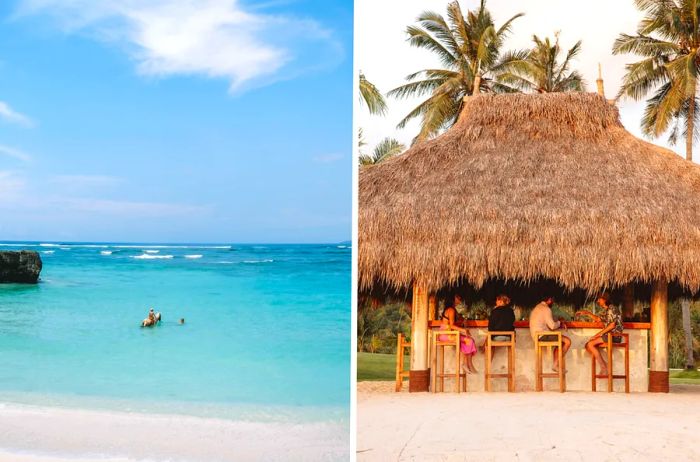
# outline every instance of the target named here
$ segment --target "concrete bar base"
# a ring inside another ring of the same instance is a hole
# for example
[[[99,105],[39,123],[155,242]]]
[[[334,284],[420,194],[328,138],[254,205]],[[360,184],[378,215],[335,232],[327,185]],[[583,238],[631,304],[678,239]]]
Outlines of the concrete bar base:
[[[571,391],[591,391],[591,356],[585,349],[585,343],[601,328],[573,328],[561,332],[572,340],[572,346],[565,358],[566,364],[566,390]],[[649,333],[648,329],[626,329],[630,339],[630,392],[651,392],[647,360],[648,355],[647,344]],[[515,371],[515,391],[535,391],[535,353],[534,344],[528,328],[516,328]],[[485,355],[479,350],[472,361],[480,373],[468,375],[468,391],[484,392],[484,365]],[[496,349],[492,365],[492,373],[502,373],[507,371],[507,356],[504,348]],[[621,349],[614,349],[614,373],[619,374],[624,372],[624,357]],[[469,327],[470,332],[475,339],[478,347],[482,345],[485,338],[486,329],[481,327]],[[454,348],[445,351],[446,372],[454,372]],[[507,380],[492,380],[491,387],[492,391],[507,391]],[[558,391],[558,379],[544,379],[544,391]],[[543,365],[545,373],[551,371],[552,355],[551,350],[546,350]],[[624,392],[624,380],[615,380],[613,391]],[[447,378],[444,390],[453,390],[452,379]],[[666,372],[666,385],[669,377]]]

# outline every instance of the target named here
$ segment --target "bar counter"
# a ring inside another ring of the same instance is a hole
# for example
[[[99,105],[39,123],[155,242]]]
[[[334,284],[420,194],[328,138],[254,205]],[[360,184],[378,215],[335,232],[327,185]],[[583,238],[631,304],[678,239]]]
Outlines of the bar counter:
[[[570,338],[572,345],[566,356],[566,386],[568,391],[591,391],[591,356],[585,349],[585,343],[604,327],[604,323],[575,321],[566,321],[567,329],[561,329],[562,334]],[[646,392],[648,388],[648,342],[650,322],[624,322],[625,333],[629,334],[630,392]],[[515,384],[516,391],[535,391],[535,347],[530,334],[528,321],[516,321]],[[484,391],[484,364],[485,354],[479,349],[474,357],[474,364],[479,373],[467,375],[468,391]],[[479,348],[484,342],[488,324],[488,320],[466,320],[463,324],[471,333]],[[507,369],[507,361],[506,348],[497,348],[493,360],[492,373],[505,373]],[[615,374],[624,374],[624,348],[615,348],[613,361]],[[492,379],[491,391],[507,391],[507,379]],[[446,348],[445,353],[446,372],[451,370],[454,360],[454,348]],[[558,379],[544,379],[544,390],[558,391]],[[551,353],[544,349],[543,371],[547,372],[551,371]],[[614,392],[624,392],[624,380],[614,380]],[[445,391],[453,391],[453,379],[445,379]],[[599,379],[597,390],[607,390],[607,383],[605,379]],[[439,321],[429,321],[430,328],[435,328],[440,325]],[[428,353],[432,355],[432,347]]]

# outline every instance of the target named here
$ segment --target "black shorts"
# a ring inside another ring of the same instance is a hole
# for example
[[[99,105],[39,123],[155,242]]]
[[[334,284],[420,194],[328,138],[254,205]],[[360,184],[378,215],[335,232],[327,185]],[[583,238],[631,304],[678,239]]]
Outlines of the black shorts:
[[[613,333],[612,342],[613,343],[621,343],[623,342],[623,338],[621,335]],[[608,335],[607,333],[602,335],[604,336],[600,337],[602,338],[603,342],[607,343],[608,341]]]
[[[539,341],[544,342],[551,342],[558,341],[558,336],[556,335],[543,335],[539,336]]]

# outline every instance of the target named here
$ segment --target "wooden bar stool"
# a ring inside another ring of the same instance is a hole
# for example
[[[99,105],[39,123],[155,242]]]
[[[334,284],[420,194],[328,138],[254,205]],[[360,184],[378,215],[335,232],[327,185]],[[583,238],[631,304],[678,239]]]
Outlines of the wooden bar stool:
[[[543,378],[558,378],[560,391],[562,393],[566,390],[565,369],[562,340],[562,336],[561,332],[555,331],[549,331],[545,332],[536,332],[536,391],[543,391]],[[547,347],[558,347],[559,372],[543,373],[542,356],[542,348]],[[556,340],[540,340],[545,336],[555,336]]]
[[[486,336],[485,382],[485,391],[490,391],[490,379],[495,378],[508,378],[508,391],[512,393],[515,389],[514,384],[515,372],[514,374],[515,360],[515,332],[509,331],[487,331]],[[495,374],[491,373],[491,364],[492,358],[491,347],[505,347],[508,355],[508,373]],[[493,340],[497,336],[508,336],[510,340]]]
[[[463,355],[460,350],[460,331],[454,331],[434,330],[432,334],[431,382],[431,389],[433,393],[437,392],[437,383],[439,378],[440,384],[440,391],[444,391],[444,379],[447,377],[455,377],[455,391],[459,393],[467,390],[467,380],[466,373],[461,372],[461,359]],[[445,366],[444,353],[445,347],[455,347],[455,373],[444,373]],[[439,340],[439,336],[448,336],[448,340]],[[438,362],[438,349],[440,353],[440,361]],[[441,368],[438,372],[438,363]]]
[[[406,340],[405,336],[400,332],[397,336],[396,363],[396,380],[395,391],[400,392],[402,388],[404,378],[408,378],[409,374],[409,370],[404,370],[404,359],[406,354],[406,350],[410,351],[411,344],[409,340]]]
[[[607,354],[608,374],[604,375],[596,373],[596,360],[592,355],[592,391],[597,391],[597,379],[607,379],[607,392],[613,392],[613,380],[618,379],[625,379],[625,393],[629,393],[629,334],[623,333],[613,334],[609,332],[607,342],[599,347],[607,349]],[[613,372],[614,367],[613,360],[613,353],[615,348],[622,348],[624,353],[625,365],[625,373],[616,375]],[[622,338],[622,342],[617,343],[613,342],[613,337]]]

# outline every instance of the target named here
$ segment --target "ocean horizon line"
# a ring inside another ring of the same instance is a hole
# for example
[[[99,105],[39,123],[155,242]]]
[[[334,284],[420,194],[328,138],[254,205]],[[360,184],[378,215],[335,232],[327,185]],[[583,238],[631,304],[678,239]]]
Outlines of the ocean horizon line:
[[[120,245],[143,246],[156,245],[179,246],[221,246],[225,245],[230,246],[239,245],[243,246],[252,245],[307,245],[311,246],[316,245],[351,245],[352,239],[335,241],[309,242],[235,242],[231,241],[211,242],[179,242],[157,241],[74,241],[48,240],[4,240],[0,239],[0,245],[17,246],[22,245],[41,246],[41,244],[62,245],[82,245],[86,244],[103,245]]]

